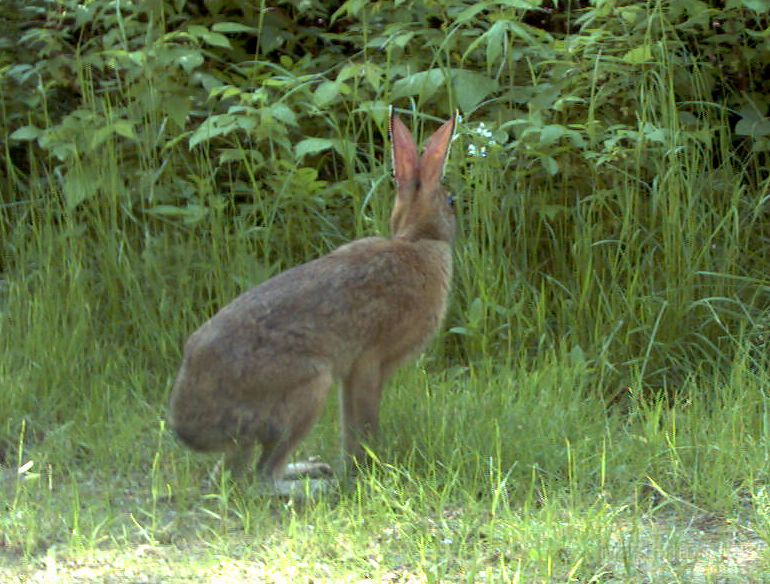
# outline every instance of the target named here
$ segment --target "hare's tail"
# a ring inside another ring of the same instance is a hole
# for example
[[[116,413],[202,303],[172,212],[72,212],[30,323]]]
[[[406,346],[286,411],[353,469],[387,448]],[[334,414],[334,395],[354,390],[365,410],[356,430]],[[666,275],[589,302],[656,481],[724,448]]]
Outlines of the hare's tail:
[[[236,403],[204,402],[205,403],[187,401],[183,398],[172,396],[169,426],[183,444],[193,450],[200,452],[214,452],[226,450],[241,441],[249,443],[269,429],[264,423],[260,423],[259,413]]]
[[[172,423],[172,429],[179,440],[186,446],[194,451],[203,452],[216,450],[216,448],[207,432],[202,432],[197,428],[192,428],[183,424]],[[218,440],[214,442],[220,442]]]
[[[244,422],[243,417],[234,415],[230,411],[226,411],[195,420],[175,420],[172,415],[171,428],[179,440],[186,446],[195,451],[202,452],[215,452],[225,450],[243,439],[249,442],[253,441],[254,432],[252,427],[238,427]]]

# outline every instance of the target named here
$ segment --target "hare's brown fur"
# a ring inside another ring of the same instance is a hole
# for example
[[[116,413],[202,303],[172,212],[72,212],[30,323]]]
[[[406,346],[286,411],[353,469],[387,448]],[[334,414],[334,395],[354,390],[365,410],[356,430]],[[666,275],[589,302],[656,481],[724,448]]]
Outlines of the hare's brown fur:
[[[377,432],[382,386],[399,364],[420,351],[440,327],[446,308],[452,269],[451,244],[454,237],[454,213],[439,180],[455,123],[452,119],[434,134],[421,161],[407,129],[397,118],[391,123],[398,196],[391,220],[393,238],[366,238],[349,243],[325,256],[282,273],[239,296],[196,331],[186,343],[183,360],[171,397],[171,425],[187,445],[201,451],[228,451],[231,464],[236,467],[246,461],[255,442],[263,447],[257,470],[267,479],[280,480],[289,456],[317,420],[334,379],[342,380],[342,409],[346,451],[353,457],[361,455],[361,444]]]

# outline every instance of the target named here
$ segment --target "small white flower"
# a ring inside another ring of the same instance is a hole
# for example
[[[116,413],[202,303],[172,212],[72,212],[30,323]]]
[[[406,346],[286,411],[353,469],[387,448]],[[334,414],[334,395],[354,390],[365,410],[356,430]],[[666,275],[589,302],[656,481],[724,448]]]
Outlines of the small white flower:
[[[477,147],[477,146],[471,143],[468,147],[468,155],[472,157],[486,157],[487,153],[486,152],[486,146]]]
[[[484,122],[480,122],[479,125],[475,131],[476,134],[485,138],[491,138],[493,134],[490,130],[486,128]]]

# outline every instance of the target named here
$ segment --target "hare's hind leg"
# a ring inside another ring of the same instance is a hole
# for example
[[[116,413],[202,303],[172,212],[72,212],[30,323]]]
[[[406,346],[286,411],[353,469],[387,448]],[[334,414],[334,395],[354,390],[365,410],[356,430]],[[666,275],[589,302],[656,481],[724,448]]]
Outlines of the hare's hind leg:
[[[230,471],[232,477],[235,478],[242,476],[247,466],[252,462],[252,458],[254,447],[254,441],[244,444],[235,444],[225,453],[224,467]]]
[[[376,360],[362,357],[354,366],[343,384],[342,401],[342,408],[345,450],[349,458],[364,462],[363,451],[363,443],[376,436],[379,430],[379,410],[384,378],[383,371],[380,363]]]
[[[237,479],[243,475],[244,471],[251,461],[254,447],[253,441],[247,444],[234,444],[225,450],[224,459],[219,460],[210,472],[206,484],[209,486],[217,485],[224,471],[227,471],[232,479]]]
[[[282,478],[286,470],[288,458],[300,442],[309,432],[320,415],[327,395],[333,380],[330,372],[324,371],[314,378],[287,393],[286,399],[272,421],[274,430],[260,439],[263,449],[257,465],[257,471],[261,477],[274,483]]]

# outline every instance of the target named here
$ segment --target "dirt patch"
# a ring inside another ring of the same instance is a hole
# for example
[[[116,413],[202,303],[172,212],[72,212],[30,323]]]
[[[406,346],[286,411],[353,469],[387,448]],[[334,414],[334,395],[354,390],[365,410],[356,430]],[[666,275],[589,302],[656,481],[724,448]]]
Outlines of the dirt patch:
[[[768,546],[749,526],[704,514],[685,516],[679,513],[658,512],[653,517],[642,519],[631,525],[624,525],[615,533],[614,542],[623,556],[623,548],[633,549],[634,555],[631,561],[634,575],[646,582],[679,581],[691,584],[707,583],[742,584],[770,582],[770,558]]]
[[[335,562],[327,558],[293,557],[269,561],[260,556],[259,549],[243,539],[217,550],[204,542],[178,542],[174,545],[142,545],[77,552],[67,548],[54,546],[30,563],[13,553],[0,553],[0,582],[41,584],[53,582],[64,583],[151,584],[186,582],[218,583],[275,582],[340,582],[371,582],[358,566]],[[654,515],[619,519],[613,525],[609,548],[602,561],[601,582],[631,582],[638,583],[677,582],[692,584],[751,584],[770,583],[770,554],[767,544],[747,525],[706,514],[686,515],[663,510]],[[421,582],[421,578],[407,569],[377,575],[380,582]],[[521,573],[525,581],[542,581],[542,575]]]

